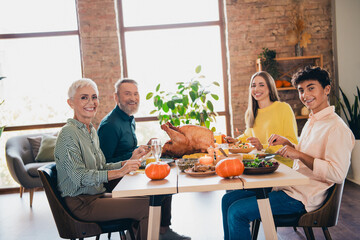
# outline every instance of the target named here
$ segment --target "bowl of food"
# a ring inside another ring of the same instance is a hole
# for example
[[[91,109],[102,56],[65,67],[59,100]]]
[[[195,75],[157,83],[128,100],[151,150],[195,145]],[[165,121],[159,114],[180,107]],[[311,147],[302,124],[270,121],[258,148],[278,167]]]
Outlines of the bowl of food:
[[[176,163],[179,169],[183,172],[187,169],[194,167],[195,163],[199,162],[198,161],[198,158],[184,158],[176,160]]]
[[[259,159],[257,158],[253,160],[243,160],[244,166],[244,174],[264,174],[271,173],[275,172],[278,168],[279,167],[279,163],[277,161],[271,160],[267,161],[269,160]]]
[[[248,153],[255,149],[256,148],[252,145],[248,143],[237,143],[229,145],[229,152],[234,153]]]

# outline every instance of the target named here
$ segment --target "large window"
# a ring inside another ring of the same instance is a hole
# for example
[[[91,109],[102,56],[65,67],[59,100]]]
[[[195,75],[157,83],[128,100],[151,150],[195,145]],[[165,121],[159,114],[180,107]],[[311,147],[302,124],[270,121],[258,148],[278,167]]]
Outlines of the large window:
[[[70,109],[66,104],[68,86],[74,80],[81,78],[81,63],[79,43],[79,38],[75,0],[31,0],[0,0],[0,77],[7,77],[0,81],[0,101],[6,100],[0,107],[0,126],[6,125],[9,131],[15,125],[19,130],[29,125],[40,125],[44,126],[48,124],[65,122],[68,117],[73,117]],[[12,186],[13,182],[9,181],[7,171],[4,154],[4,146],[8,137],[16,132],[5,131],[2,135],[0,140],[1,146],[0,151],[0,187]]]
[[[181,81],[189,81],[195,74],[196,65],[202,65],[202,74],[206,76],[203,83],[217,81],[221,84],[220,88],[209,89],[220,97],[220,101],[213,101],[215,110],[220,114],[215,125],[217,131],[226,133],[230,124],[228,101],[225,55],[223,4],[222,0],[118,0],[118,9],[124,77],[129,77],[138,81],[141,98],[141,104],[137,118],[137,131],[140,143],[144,143],[150,136],[154,137],[159,132],[158,122],[141,122],[149,120],[149,112],[154,108],[152,102],[144,100],[146,95],[149,91],[154,91],[157,83],[161,83],[161,89],[168,91],[175,91],[177,87],[175,83]],[[147,132],[148,136],[142,136]]]

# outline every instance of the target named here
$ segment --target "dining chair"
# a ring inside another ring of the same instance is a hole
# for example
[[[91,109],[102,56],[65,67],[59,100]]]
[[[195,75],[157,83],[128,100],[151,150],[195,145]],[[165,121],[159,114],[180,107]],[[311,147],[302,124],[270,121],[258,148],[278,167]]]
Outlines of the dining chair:
[[[313,240],[315,239],[312,228],[315,227],[321,227],[323,231],[326,240],[330,240],[332,239],[328,228],[336,225],[338,220],[342,196],[343,192],[344,182],[340,184],[335,184],[328,190],[328,194],[325,200],[323,205],[318,209],[314,211],[302,214],[276,215],[274,215],[274,222],[276,227],[293,227],[296,232],[297,227],[302,227],[305,233],[307,240]],[[257,239],[258,232],[261,219],[255,219],[252,224],[252,239],[255,240]]]
[[[120,232],[120,239],[127,239],[123,231],[128,230],[132,240],[136,239],[135,238],[132,226],[139,223],[135,220],[131,219],[122,219],[104,222],[86,222],[78,219],[73,216],[67,207],[57,188],[57,178],[56,163],[50,163],[38,169],[39,174],[42,182],[58,231],[61,238],[70,239],[75,239],[79,238],[80,240],[86,237],[96,236],[97,240],[100,238],[100,234],[107,233],[109,238],[111,232]]]

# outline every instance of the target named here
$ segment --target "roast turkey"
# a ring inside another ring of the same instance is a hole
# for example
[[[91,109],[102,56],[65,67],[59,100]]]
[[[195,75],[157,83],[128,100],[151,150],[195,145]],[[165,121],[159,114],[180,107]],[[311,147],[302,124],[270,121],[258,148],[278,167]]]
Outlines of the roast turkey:
[[[162,153],[162,157],[171,157],[180,158],[186,154],[191,154],[199,152],[207,152],[207,150],[210,146],[214,147],[214,136],[212,131],[206,128],[201,126],[191,125],[186,125],[179,127],[175,127],[169,122],[168,122],[160,126],[167,134],[171,139],[165,143],[163,147]]]

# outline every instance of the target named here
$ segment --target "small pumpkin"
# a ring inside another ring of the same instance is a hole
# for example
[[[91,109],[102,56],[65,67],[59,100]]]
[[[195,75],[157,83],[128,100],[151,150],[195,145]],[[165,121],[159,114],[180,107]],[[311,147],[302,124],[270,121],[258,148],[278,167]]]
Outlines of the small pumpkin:
[[[283,83],[282,86],[285,87],[291,87],[292,85],[289,81],[285,80],[283,80],[282,83]]]
[[[238,156],[240,157],[232,158],[227,158],[223,159],[216,164],[215,170],[218,176],[225,178],[228,178],[233,176],[237,176],[241,175],[244,171],[244,165],[242,161],[242,156]]]
[[[283,85],[283,81],[281,80],[275,80],[275,83],[277,88],[281,88]]]
[[[147,165],[145,169],[145,173],[147,177],[153,180],[160,180],[165,178],[169,175],[170,171],[170,167],[167,163],[163,162],[152,162]]]

